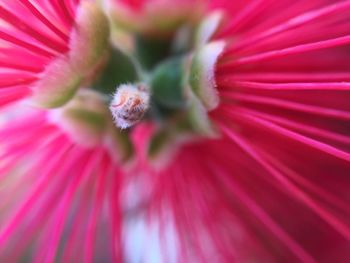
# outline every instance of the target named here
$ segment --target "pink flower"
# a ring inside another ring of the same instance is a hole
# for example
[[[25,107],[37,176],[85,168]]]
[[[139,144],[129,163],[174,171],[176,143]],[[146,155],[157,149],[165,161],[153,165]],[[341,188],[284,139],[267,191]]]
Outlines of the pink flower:
[[[290,1],[255,1],[247,2],[213,1],[230,14],[214,34],[213,41],[224,39],[228,44],[218,63],[215,76],[221,104],[209,114],[220,134],[219,140],[205,140],[179,145],[176,141],[172,147],[179,147],[177,153],[171,156],[167,167],[155,171],[143,165],[140,169],[150,169],[148,182],[153,191],[150,202],[150,215],[161,219],[161,227],[167,227],[170,213],[178,233],[180,260],[193,263],[193,252],[204,262],[273,262],[345,262],[349,256],[350,236],[348,181],[350,154],[349,126],[350,94],[349,1],[338,2],[327,5],[321,1],[306,2],[300,1],[290,6]],[[213,97],[203,92],[203,100]],[[138,130],[136,139],[144,132]],[[142,143],[138,138],[136,144]]]
[[[81,6],[80,1],[67,0],[42,2],[44,1],[34,1],[23,0],[19,1],[7,1],[0,8],[2,22],[1,26],[2,54],[1,62],[2,74],[0,106],[30,96],[36,103],[45,107],[56,107],[61,105],[71,98],[77,88],[89,79],[100,62],[107,42],[108,28],[100,30],[99,26],[104,27],[106,23],[102,14],[94,8],[94,4],[85,1]],[[99,41],[93,40],[97,36]]]
[[[130,146],[125,142],[121,142],[125,136],[112,129],[112,122],[102,99],[98,94],[84,91],[64,107],[53,111],[32,110],[23,117],[12,117],[11,124],[1,130],[0,134],[2,145],[1,179],[5,188],[0,193],[2,199],[0,220],[2,226],[0,238],[1,249],[0,261],[18,262],[25,257],[29,247],[35,252],[32,257],[33,261],[53,262],[60,248],[60,244],[64,241],[64,251],[61,255],[61,261],[93,262],[95,239],[103,227],[104,243],[109,243],[95,255],[99,258],[106,257],[113,262],[122,260],[121,243],[119,188],[123,181],[124,171],[119,165],[130,157]],[[94,123],[87,121],[86,116],[94,119]]]
[[[133,262],[134,247],[129,252],[127,246],[131,235],[127,225],[142,220],[149,230],[157,228],[161,251],[159,262],[347,262],[350,255],[350,206],[349,202],[350,142],[350,1],[313,0],[309,1],[264,1],[196,0],[103,1],[103,12],[94,1],[18,1],[4,4],[0,11],[3,44],[3,84],[0,99],[2,105],[12,102],[11,106],[2,108],[0,175],[1,184],[0,227],[0,261],[61,262]],[[27,97],[37,105],[55,109],[38,109],[28,104],[14,101]],[[156,262],[145,253],[140,261]],[[141,245],[147,250],[149,241]]]

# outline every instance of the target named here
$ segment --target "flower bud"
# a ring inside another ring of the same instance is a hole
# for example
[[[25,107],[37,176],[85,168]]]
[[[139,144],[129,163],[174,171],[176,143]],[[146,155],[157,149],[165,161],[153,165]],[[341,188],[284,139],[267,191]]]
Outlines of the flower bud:
[[[37,106],[48,108],[55,108],[60,106],[64,104],[72,98],[76,90],[79,86],[82,80],[82,75],[73,68],[69,61],[65,57],[57,59],[47,66],[44,72],[40,75],[39,79],[32,88],[33,94],[31,100]]]
[[[189,82],[194,92],[199,98],[205,106],[209,111],[214,109],[218,106],[219,102],[219,97],[216,89],[215,72],[215,68],[219,57],[222,53],[224,51],[225,43],[221,41],[212,42],[201,47],[197,51],[194,55],[192,62],[190,74],[189,78]]]
[[[128,128],[140,121],[149,107],[149,92],[146,86],[142,84],[123,84],[118,87],[116,92],[114,95],[112,102],[110,106],[110,110],[113,116],[116,126],[122,129]]]
[[[77,89],[84,84],[92,79],[106,58],[106,54],[108,50],[109,28],[108,19],[98,7],[97,5],[91,2],[83,1],[77,12],[76,23],[73,28],[71,33],[68,52],[59,56],[46,67],[45,71],[41,73],[37,82],[31,87],[33,92],[32,100],[36,105],[47,108],[55,108],[63,105],[73,97]]]
[[[101,9],[94,3],[86,1],[82,2],[76,18],[76,22],[75,29],[72,31],[70,45],[70,51],[69,58],[74,67],[78,69],[80,72],[89,73],[100,61],[108,50],[110,30],[108,19]]]
[[[120,160],[125,160],[130,156],[131,150],[131,144],[126,134],[119,131],[115,128],[110,117],[107,105],[107,98],[96,92],[91,90],[81,89],[74,98],[61,108],[50,111],[50,120],[61,128],[75,143],[88,148],[94,147],[100,145],[104,145],[113,152],[111,153]]]

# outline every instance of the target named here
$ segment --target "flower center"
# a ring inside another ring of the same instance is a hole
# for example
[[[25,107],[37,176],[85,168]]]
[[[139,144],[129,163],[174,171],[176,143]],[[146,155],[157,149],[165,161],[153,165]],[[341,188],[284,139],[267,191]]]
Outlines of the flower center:
[[[172,141],[176,143],[199,137],[216,135],[215,128],[208,117],[207,112],[218,106],[219,100],[215,87],[214,72],[216,62],[224,47],[223,41],[210,43],[211,38],[220,23],[221,15],[217,14],[206,16],[206,20],[194,19],[188,14],[187,20],[179,11],[177,20],[174,13],[171,19],[173,23],[168,22],[168,32],[163,28],[159,29],[148,24],[146,31],[138,30],[123,30],[117,27],[112,34],[114,44],[110,51],[108,61],[92,86],[96,90],[110,97],[109,107],[117,127],[121,129],[130,128],[140,122],[149,121],[156,125],[156,131],[150,143],[150,153],[156,155],[164,145]],[[166,16],[161,13],[162,23],[166,24]]]

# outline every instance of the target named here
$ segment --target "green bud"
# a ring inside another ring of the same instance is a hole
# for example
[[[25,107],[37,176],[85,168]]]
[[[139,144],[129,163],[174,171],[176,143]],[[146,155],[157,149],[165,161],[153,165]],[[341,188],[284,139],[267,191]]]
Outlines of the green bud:
[[[47,66],[45,70],[41,75],[38,81],[32,86],[33,96],[32,100],[36,105],[47,108],[55,108],[63,105],[69,101],[74,95],[77,89],[81,86],[94,79],[95,75],[103,65],[108,51],[109,27],[108,21],[103,12],[99,9],[97,5],[91,2],[83,1],[80,6],[78,11],[76,23],[71,33],[69,45],[70,49],[67,54],[63,54],[57,58]]]
[[[73,141],[82,146],[89,148],[101,145],[105,145],[118,160],[126,160],[131,154],[131,143],[128,134],[122,132],[114,127],[107,104],[107,98],[96,92],[91,90],[79,90],[76,96],[63,107],[50,111],[50,120],[62,128],[70,137]]]
[[[218,105],[220,100],[218,93],[216,89],[215,74],[215,68],[219,57],[224,50],[225,44],[224,42],[219,41],[217,42],[212,42],[203,46],[199,48],[194,55],[192,62],[189,78],[189,82],[191,86],[193,91],[198,97],[209,111],[215,109]]]

